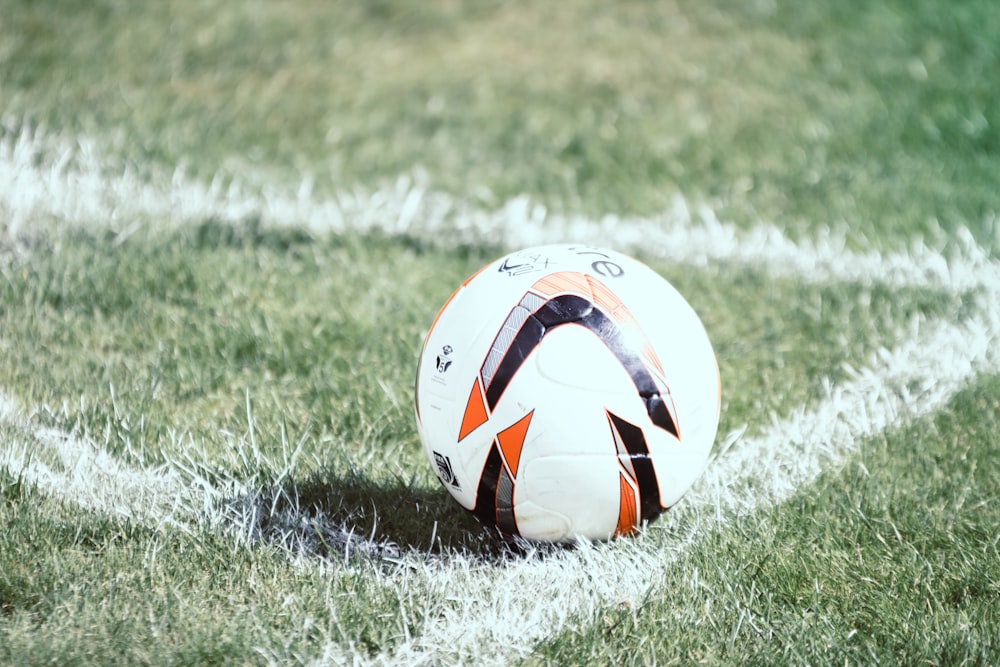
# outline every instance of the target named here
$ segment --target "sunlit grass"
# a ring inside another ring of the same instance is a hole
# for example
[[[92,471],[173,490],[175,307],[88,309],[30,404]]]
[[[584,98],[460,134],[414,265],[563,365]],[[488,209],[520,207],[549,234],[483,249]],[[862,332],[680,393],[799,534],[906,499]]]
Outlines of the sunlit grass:
[[[979,376],[937,413],[852,444],[850,460],[773,507],[745,498],[746,514],[710,507],[703,489],[633,541],[522,553],[487,535],[441,489],[415,435],[412,389],[419,344],[437,309],[463,278],[504,251],[502,238],[470,246],[465,238],[428,240],[415,217],[410,236],[361,229],[334,235],[256,220],[134,219],[127,201],[52,220],[17,219],[17,192],[0,205],[0,503],[0,663],[300,663],[379,660],[509,661],[538,641],[529,662],[560,664],[740,663],[998,663],[1000,630],[997,538],[997,380]],[[178,169],[189,183],[237,180],[249,191],[291,191],[307,177],[317,198],[378,189],[405,174],[427,192],[445,192],[461,211],[493,211],[522,192],[551,212],[650,216],[683,200],[746,228],[773,222],[793,239],[842,231],[850,249],[903,252],[921,238],[949,253],[966,229],[995,258],[1000,110],[996,89],[1000,12],[992,2],[721,2],[526,3],[522,1],[155,3],[0,0],[0,136],[56,137],[31,163],[72,182],[94,146],[106,173],[159,184]],[[676,266],[651,246],[641,257],[675,284],[702,317],[718,354],[724,390],[720,440],[746,425],[746,440],[766,434],[770,423],[829,403],[829,392],[940,321],[957,327],[995,309],[995,290],[895,289],[876,282],[817,284],[771,266]],[[517,649],[487,643],[504,612],[558,619]],[[640,588],[598,595],[603,574]],[[100,501],[102,479],[118,476],[120,497]],[[485,644],[427,645],[467,633]],[[72,495],[90,484],[98,500]],[[541,580],[552,590],[519,590]],[[549,595],[570,608],[549,610]]]
[[[724,217],[747,225],[772,220],[800,233],[831,226],[844,228],[862,246],[967,226],[983,243],[995,247],[995,169],[1000,121],[990,76],[1000,57],[990,36],[1000,28],[990,2],[968,2],[955,9],[932,3],[838,3],[827,6],[763,3],[741,9],[715,3],[596,4],[577,0],[554,7],[532,3],[445,2],[371,4],[260,2],[245,5],[169,3],[60,5],[10,2],[0,40],[0,86],[8,118],[113,140],[141,172],[147,162],[186,165],[204,179],[226,170],[274,183],[314,176],[321,190],[373,184],[407,173],[427,174],[433,186],[492,206],[525,192],[560,210],[649,214],[664,210],[676,193],[710,202]]]
[[[228,434],[248,429],[246,402],[250,397],[263,442],[276,446],[281,428],[306,434],[310,448],[330,449],[320,457],[371,467],[371,475],[424,469],[411,418],[416,354],[433,315],[456,285],[493,257],[491,249],[456,253],[374,235],[352,235],[315,239],[300,232],[206,224],[174,232],[137,232],[124,241],[80,231],[10,267],[4,295],[10,320],[1,344],[6,351],[0,368],[29,402],[52,406],[57,413],[65,401],[72,407],[60,427],[82,429],[118,454],[139,454],[144,463],[156,463],[191,436],[221,455],[229,446]],[[940,317],[963,310],[960,296],[862,286],[806,286],[768,275],[767,269],[708,273],[652,262],[690,300],[708,327],[719,358],[725,391],[724,432],[750,422],[752,432],[771,418],[822,398],[827,386],[908,331],[912,320]],[[107,429],[124,419],[132,424],[127,430]]]
[[[994,491],[1000,480],[1000,453],[996,450],[998,378],[987,378],[956,397],[941,414],[875,440],[844,470],[831,473],[787,502],[707,537],[692,553],[663,572],[656,592],[638,608],[610,609],[586,627],[554,637],[540,647],[537,663],[648,664],[666,655],[681,662],[769,665],[821,661],[834,663],[989,664],[1000,650],[995,630],[1000,622],[1000,557],[994,526],[1000,519]]]

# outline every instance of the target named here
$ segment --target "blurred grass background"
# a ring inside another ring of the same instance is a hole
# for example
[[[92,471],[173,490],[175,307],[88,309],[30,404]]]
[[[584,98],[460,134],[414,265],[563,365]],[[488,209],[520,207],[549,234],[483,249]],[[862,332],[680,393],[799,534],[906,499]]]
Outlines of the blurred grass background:
[[[232,171],[267,183],[313,176],[322,192],[413,174],[424,175],[432,186],[491,207],[524,192],[556,210],[649,215],[663,210],[677,193],[709,204],[724,218],[746,225],[773,220],[797,234],[831,226],[844,229],[860,245],[889,244],[966,225],[981,243],[995,250],[1000,109],[995,82],[1000,73],[1000,20],[991,0],[798,3],[774,0],[734,3],[725,0],[603,3],[581,0],[549,5],[520,1],[247,2],[30,2],[3,0],[0,24],[0,91],[8,126],[26,122],[69,133],[114,138],[132,166],[184,164],[201,178]]]

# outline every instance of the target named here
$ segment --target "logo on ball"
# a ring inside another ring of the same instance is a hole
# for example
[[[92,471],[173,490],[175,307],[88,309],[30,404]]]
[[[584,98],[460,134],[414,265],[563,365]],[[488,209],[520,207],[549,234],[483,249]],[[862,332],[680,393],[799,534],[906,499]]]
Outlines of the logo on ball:
[[[436,361],[437,369],[438,373],[445,373],[453,363],[453,360],[449,358],[454,349],[449,344],[442,347],[441,353],[437,356]]]

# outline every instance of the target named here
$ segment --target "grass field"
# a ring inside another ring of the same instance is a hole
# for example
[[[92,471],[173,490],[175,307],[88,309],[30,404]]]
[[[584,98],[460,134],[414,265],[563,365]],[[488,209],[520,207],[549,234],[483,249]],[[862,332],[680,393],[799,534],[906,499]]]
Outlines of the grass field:
[[[791,3],[520,1],[155,3],[0,0],[0,664],[999,664],[1000,660],[1000,184],[1000,6],[988,0]],[[701,315],[717,352],[724,389],[719,438],[709,467],[682,502],[630,539],[514,551],[483,531],[442,489],[416,438],[412,390],[417,354],[434,314],[455,287],[481,265],[518,246],[559,241],[598,243],[635,254],[669,279]]]

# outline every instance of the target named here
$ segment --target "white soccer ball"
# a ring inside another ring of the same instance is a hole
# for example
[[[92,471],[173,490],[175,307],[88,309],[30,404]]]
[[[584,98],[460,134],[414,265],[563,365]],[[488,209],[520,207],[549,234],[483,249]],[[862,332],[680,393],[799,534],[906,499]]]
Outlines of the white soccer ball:
[[[463,283],[443,306],[426,337],[419,361],[416,388],[416,411],[420,438],[442,484],[462,506],[505,535],[543,541],[602,539],[629,534],[677,502],[704,469],[718,428],[721,388],[716,358],[704,327],[693,309],[671,284],[642,263],[617,252],[580,245],[551,245],[520,250],[490,263]]]

